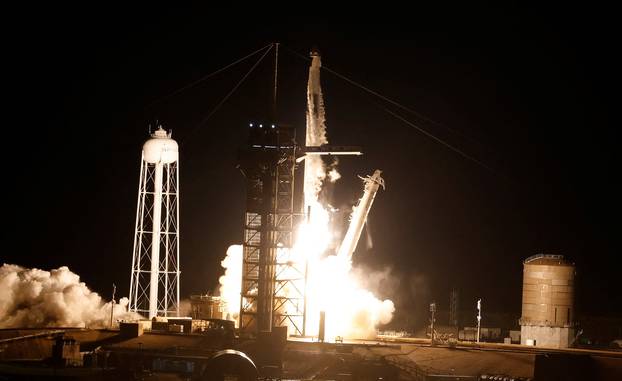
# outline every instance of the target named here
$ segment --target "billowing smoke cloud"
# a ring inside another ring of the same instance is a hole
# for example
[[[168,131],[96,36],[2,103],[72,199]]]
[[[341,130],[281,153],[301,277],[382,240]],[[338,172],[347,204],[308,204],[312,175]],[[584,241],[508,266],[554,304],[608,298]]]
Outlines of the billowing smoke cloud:
[[[319,311],[326,311],[326,337],[331,341],[337,336],[348,338],[375,338],[377,326],[389,323],[395,311],[394,303],[387,299],[383,300],[379,299],[371,292],[363,287],[364,278],[351,271],[351,261],[347,258],[330,255],[320,261],[309,265],[313,267],[311,273],[316,275],[309,278],[308,289],[307,332],[312,335],[317,334],[319,319]]]
[[[382,296],[395,295],[399,289],[400,283],[398,276],[393,273],[393,269],[390,267],[385,267],[384,269],[380,270],[375,269],[367,265],[362,264],[353,267],[351,271],[353,277],[357,280],[361,287],[372,292],[377,295]]]
[[[338,157],[334,157],[333,162],[327,167],[328,173],[327,171],[327,176],[330,182],[333,183],[340,179],[341,178],[341,174],[339,173],[337,169],[339,162]]]
[[[226,304],[226,308],[230,318],[236,320],[236,325],[239,313],[240,305],[241,283],[242,275],[242,256],[243,250],[242,245],[230,245],[226,253],[226,257],[221,261],[221,265],[225,270],[225,274],[219,277],[220,286],[219,290],[221,298]]]
[[[10,264],[3,264],[0,268],[0,328],[21,327],[88,327],[93,328],[109,326],[110,320],[111,304],[106,302],[96,293],[91,291],[79,277],[65,266],[49,271],[34,268],[30,269]],[[137,314],[127,312],[128,298],[122,298],[114,308],[114,320],[129,320],[139,318]]]
[[[181,299],[179,303],[179,316],[192,316],[192,307],[191,300],[189,299]]]

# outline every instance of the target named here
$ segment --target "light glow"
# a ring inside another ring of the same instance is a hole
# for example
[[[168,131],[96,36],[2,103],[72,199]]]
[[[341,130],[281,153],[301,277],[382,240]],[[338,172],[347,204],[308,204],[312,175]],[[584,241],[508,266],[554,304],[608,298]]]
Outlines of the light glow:
[[[325,341],[333,341],[337,335],[343,338],[374,338],[376,334],[376,326],[390,322],[395,309],[392,300],[380,300],[371,292],[362,287],[362,283],[352,271],[351,256],[338,256],[328,252],[331,242],[336,237],[330,228],[330,208],[318,198],[325,180],[334,182],[341,176],[333,166],[327,174],[327,169],[321,157],[317,153],[305,156],[304,191],[304,210],[307,215],[303,222],[298,226],[296,240],[293,248],[277,248],[277,263],[286,260],[296,263],[294,267],[306,269],[307,284],[302,286],[306,289],[306,318],[305,335],[310,336],[318,336],[320,311],[325,311]],[[313,55],[309,76],[307,96],[307,115],[306,146],[317,147],[327,143],[324,107],[319,78],[321,63],[319,55]],[[235,317],[239,315],[242,269],[242,246],[233,244],[227,252],[227,258],[221,263],[226,269],[225,275],[220,278],[221,297],[226,300],[228,311]],[[287,279],[295,275],[285,271],[279,275],[280,279]],[[278,292],[288,295],[289,290],[285,289]]]

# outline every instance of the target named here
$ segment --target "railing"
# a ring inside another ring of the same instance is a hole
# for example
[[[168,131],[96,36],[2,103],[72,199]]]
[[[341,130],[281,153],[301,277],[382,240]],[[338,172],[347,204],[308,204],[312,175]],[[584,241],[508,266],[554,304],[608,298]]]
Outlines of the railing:
[[[524,263],[528,263],[535,260],[543,258],[550,259],[554,259],[563,260],[563,255],[549,254],[545,254],[541,253],[539,254],[533,255],[524,260]]]

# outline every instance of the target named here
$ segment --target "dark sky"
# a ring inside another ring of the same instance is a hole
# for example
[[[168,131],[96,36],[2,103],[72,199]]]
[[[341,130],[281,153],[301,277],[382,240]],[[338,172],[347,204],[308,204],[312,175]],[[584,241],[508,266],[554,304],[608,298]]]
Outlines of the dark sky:
[[[341,179],[333,189],[334,205],[346,209],[361,195],[362,187],[357,175],[371,174],[375,168],[383,169],[388,189],[379,193],[369,218],[374,249],[359,248],[354,262],[371,270],[392,269],[392,279],[377,292],[396,301],[399,308],[421,308],[434,298],[445,309],[451,287],[460,289],[463,308],[470,308],[480,296],[488,310],[520,313],[522,259],[540,252],[563,254],[577,264],[577,313],[608,315],[622,313],[619,267],[614,265],[619,253],[618,116],[613,107],[618,98],[615,29],[597,12],[558,15],[513,9],[455,22],[444,19],[428,28],[408,22],[321,25],[246,21],[219,24],[215,15],[183,11],[118,16],[89,12],[80,16],[32,14],[17,27],[5,50],[10,122],[5,127],[8,145],[18,153],[4,164],[8,230],[1,261],[48,269],[67,264],[90,287],[108,297],[113,281],[124,295],[128,290],[141,147],[150,124],[159,119],[181,144],[181,248],[182,296],[215,289],[227,245],[241,242],[244,201],[243,177],[235,167],[236,151],[245,140],[247,122],[268,117],[272,80],[272,56],[265,60],[229,100],[203,125],[198,124],[250,68],[256,57],[174,97],[162,100],[165,95],[271,42],[276,41],[305,56],[315,43],[321,50],[324,65],[420,113],[422,117],[403,112],[324,71],[322,75],[330,143],[362,145],[365,156],[340,160]],[[303,134],[308,63],[281,48],[279,103],[280,120],[297,126]],[[385,106],[486,165],[489,169],[461,156],[383,111]]]

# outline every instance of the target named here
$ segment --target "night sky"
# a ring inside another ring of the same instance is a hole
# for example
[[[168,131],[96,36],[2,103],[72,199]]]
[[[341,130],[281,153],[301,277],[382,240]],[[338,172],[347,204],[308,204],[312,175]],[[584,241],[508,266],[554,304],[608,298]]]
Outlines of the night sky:
[[[338,167],[343,177],[331,190],[334,206],[347,209],[361,196],[362,184],[357,177],[382,168],[388,188],[377,195],[368,224],[374,247],[367,250],[363,236],[354,260],[369,271],[391,270],[391,278],[375,289],[380,296],[395,299],[398,310],[422,310],[433,300],[446,310],[451,287],[459,288],[462,308],[473,309],[479,296],[487,310],[520,314],[522,259],[539,252],[561,254],[577,264],[577,314],[621,315],[619,252],[618,115],[613,113],[618,86],[614,27],[593,13],[559,16],[512,9],[479,19],[440,22],[426,29],[410,22],[312,25],[245,22],[222,24],[200,12],[178,11],[120,16],[90,13],[80,17],[39,14],[26,18],[3,50],[10,69],[4,71],[9,120],[4,129],[6,146],[17,151],[5,164],[6,238],[0,261],[45,269],[66,265],[94,290],[108,298],[114,281],[120,295],[128,294],[140,155],[150,125],[159,121],[180,143],[182,296],[216,290],[220,263],[229,244],[241,243],[245,192],[242,174],[235,168],[237,150],[245,141],[248,122],[270,117],[273,55],[269,55],[219,110],[205,123],[200,123],[258,59],[258,55],[171,98],[166,95],[274,41],[281,42],[279,76],[279,120],[296,126],[303,137],[308,63],[290,51],[306,56],[313,45],[320,47],[324,65],[420,113],[412,115],[356,88],[326,71],[322,72],[329,142],[363,146],[364,156],[342,158]],[[386,107],[480,162],[467,159],[388,114]]]

